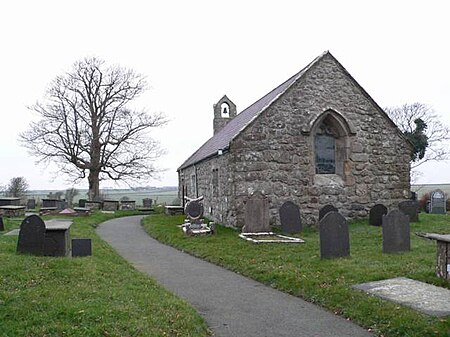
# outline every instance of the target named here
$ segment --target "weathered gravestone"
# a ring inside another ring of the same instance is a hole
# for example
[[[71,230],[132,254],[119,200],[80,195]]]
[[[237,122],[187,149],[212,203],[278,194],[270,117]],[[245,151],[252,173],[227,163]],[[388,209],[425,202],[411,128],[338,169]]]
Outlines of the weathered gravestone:
[[[85,205],[87,201],[86,199],[79,199],[78,203],[78,207],[83,208],[87,207]]]
[[[279,212],[282,231],[290,234],[294,233],[298,233],[302,231],[302,225],[301,221],[300,210],[297,205],[290,201],[286,201],[280,208]]]
[[[119,201],[111,200],[104,200],[103,203],[103,210],[106,211],[115,211],[119,209]]]
[[[381,204],[376,204],[370,209],[369,214],[369,224],[373,226],[381,226],[382,224],[382,216],[387,214],[389,212],[388,211],[387,207]]]
[[[28,199],[27,202],[27,209],[35,209],[36,207],[36,200],[34,199]]]
[[[270,232],[269,211],[269,202],[266,196],[259,192],[257,192],[248,198],[245,204],[245,208],[244,225],[242,231],[244,233],[249,233]]]
[[[419,209],[419,205],[417,201],[411,200],[407,200],[399,203],[398,206],[399,210],[404,214],[409,216],[409,221],[412,222],[418,222],[419,220],[418,215]]]
[[[430,213],[435,214],[446,214],[446,200],[444,192],[440,190],[435,190],[431,192],[430,197]]]
[[[332,205],[328,204],[327,204],[319,210],[319,221],[328,213],[334,211],[334,212],[338,212],[338,209]]]
[[[38,215],[32,215],[25,218],[21,224],[20,228],[18,241],[17,246],[17,253],[29,253],[35,255],[44,255],[45,244],[46,230],[45,223]]]
[[[386,215],[382,215],[382,226],[383,248],[383,253],[393,253],[405,251],[410,251],[410,229],[409,216],[403,213],[399,210],[392,210]]]
[[[76,239],[72,239],[72,257],[80,257],[91,256],[92,254],[92,243],[91,239],[85,238],[78,238]]]
[[[1,215],[0,217],[0,231],[4,231],[5,230],[4,221],[3,223],[3,218]]]
[[[144,198],[143,201],[143,207],[146,208],[151,208],[152,206],[153,200],[150,198]]]
[[[321,259],[350,256],[350,248],[349,231],[347,221],[341,214],[335,211],[330,211],[319,222],[320,243]]]

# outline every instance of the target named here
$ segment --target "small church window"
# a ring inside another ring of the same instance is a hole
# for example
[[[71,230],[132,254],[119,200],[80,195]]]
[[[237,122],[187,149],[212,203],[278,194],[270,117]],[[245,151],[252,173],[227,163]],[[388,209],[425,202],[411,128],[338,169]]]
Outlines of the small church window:
[[[212,170],[212,193],[213,197],[215,197],[219,196],[219,172],[218,168],[216,168]]]
[[[221,117],[224,118],[229,118],[230,116],[230,107],[228,103],[225,102],[221,104]]]
[[[315,138],[315,170],[316,174],[336,174],[336,140],[337,136],[333,129],[324,122],[319,126]]]

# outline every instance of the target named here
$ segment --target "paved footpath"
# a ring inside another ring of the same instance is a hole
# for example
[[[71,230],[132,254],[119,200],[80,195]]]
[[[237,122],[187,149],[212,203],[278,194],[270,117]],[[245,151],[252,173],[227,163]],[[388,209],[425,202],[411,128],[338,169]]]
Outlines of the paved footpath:
[[[318,337],[371,336],[366,330],[348,321],[299,298],[278,291],[230,271],[192,256],[160,243],[149,236],[140,225],[141,216],[114,219],[101,224],[97,229],[97,233],[136,268],[149,275],[167,289],[192,304],[199,314],[203,316],[216,337],[270,337],[299,336]]]

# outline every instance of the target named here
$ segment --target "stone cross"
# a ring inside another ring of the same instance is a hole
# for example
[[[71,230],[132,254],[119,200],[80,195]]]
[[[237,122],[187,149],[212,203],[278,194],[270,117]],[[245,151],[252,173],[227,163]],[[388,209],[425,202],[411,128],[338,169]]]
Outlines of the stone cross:
[[[279,211],[281,226],[282,231],[289,234],[298,233],[302,231],[302,226],[299,207],[291,201],[287,201],[280,207]]]
[[[382,226],[383,248],[383,253],[393,253],[405,251],[410,251],[410,229],[409,216],[403,213],[399,210],[392,210],[386,215],[382,215]]]
[[[321,259],[327,258],[344,257],[350,255],[350,245],[348,224],[345,218],[339,213],[335,211],[330,211],[319,222],[320,245]]]
[[[369,214],[369,224],[373,226],[381,226],[382,224],[382,216],[387,214],[389,212],[388,211],[387,207],[382,204],[376,204],[370,209]]]
[[[266,196],[259,192],[257,192],[248,198],[245,204],[245,209],[244,226],[242,230],[243,233],[251,233],[266,232],[270,232],[269,211],[269,202]]]

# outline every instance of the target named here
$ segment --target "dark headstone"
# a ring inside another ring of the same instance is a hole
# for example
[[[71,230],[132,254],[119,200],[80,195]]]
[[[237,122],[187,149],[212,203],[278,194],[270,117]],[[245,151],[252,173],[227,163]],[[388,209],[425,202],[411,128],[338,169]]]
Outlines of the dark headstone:
[[[435,190],[431,192],[430,197],[430,213],[435,214],[446,214],[446,200],[444,192],[440,190]]]
[[[337,212],[338,212],[338,209],[332,205],[328,204],[329,205],[326,205],[319,210],[319,221],[328,213],[332,211]]]
[[[370,209],[369,216],[369,224],[373,226],[381,226],[382,224],[382,216],[387,214],[389,212],[388,211],[387,207],[381,204],[376,204]]]
[[[382,225],[383,247],[383,253],[392,253],[410,250],[410,230],[409,217],[405,214],[398,210],[392,210],[386,215],[382,215]]]
[[[54,207],[58,208],[59,204],[59,200],[55,199],[42,199],[42,207],[45,208],[50,207]]]
[[[14,197],[2,197],[4,198],[0,198],[0,206],[8,206],[12,205],[15,206],[19,206],[20,204],[20,198]]]
[[[153,200],[150,198],[144,198],[143,201],[143,207],[146,208],[151,208],[152,206]]]
[[[80,257],[91,256],[92,254],[92,243],[91,239],[85,238],[78,238],[76,239],[72,239],[72,257]]]
[[[245,209],[244,226],[241,232],[247,233],[270,232],[269,211],[269,202],[267,198],[260,193],[256,193],[249,197],[245,204]]]
[[[87,201],[86,199],[79,199],[78,204],[78,205],[80,208],[84,208],[86,207],[85,205]]]
[[[409,221],[412,222],[417,222],[419,221],[418,217],[419,209],[419,203],[416,201],[411,200],[407,200],[399,203],[398,206],[399,210],[404,214],[409,216]]]
[[[36,200],[34,199],[28,199],[27,202],[27,209],[35,209],[36,207]]]
[[[18,241],[17,248],[17,253],[29,253],[35,255],[44,255],[45,240],[46,230],[44,221],[40,217],[36,215],[32,215],[25,218],[22,222],[20,228]]]
[[[287,201],[281,206],[279,211],[281,226],[282,231],[289,234],[298,233],[302,231],[302,226],[299,207],[291,201]]]
[[[4,231],[5,230],[4,221],[3,223],[3,218],[1,215],[0,217],[0,231]]]
[[[320,244],[321,258],[332,258],[349,256],[350,252],[350,245],[348,224],[345,218],[339,213],[335,211],[330,211],[319,221]]]
[[[70,256],[70,246],[71,242],[70,237],[70,227],[73,221],[53,219],[45,222],[46,230],[45,240],[44,255],[49,256]]]
[[[185,207],[185,214],[188,218],[192,220],[196,220],[202,217],[204,212],[204,208],[202,202],[200,201],[195,200],[188,202]]]

